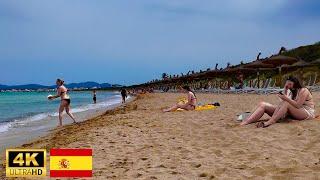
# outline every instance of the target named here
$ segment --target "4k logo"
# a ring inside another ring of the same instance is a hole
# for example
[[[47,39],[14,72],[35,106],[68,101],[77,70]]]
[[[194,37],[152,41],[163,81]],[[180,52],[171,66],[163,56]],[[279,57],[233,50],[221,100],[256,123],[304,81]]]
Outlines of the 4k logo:
[[[7,149],[6,152],[6,176],[9,177],[21,177],[40,176],[46,176],[46,150],[44,149]]]

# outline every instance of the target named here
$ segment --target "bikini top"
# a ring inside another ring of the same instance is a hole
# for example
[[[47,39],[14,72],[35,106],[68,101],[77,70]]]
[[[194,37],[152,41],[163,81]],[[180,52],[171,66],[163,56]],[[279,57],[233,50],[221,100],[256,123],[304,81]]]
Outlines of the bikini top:
[[[61,91],[60,94],[61,97],[63,94],[63,93],[67,93],[68,90],[64,91]],[[58,88],[59,89],[61,86]]]
[[[305,106],[307,106],[311,108],[314,108],[314,102],[312,101],[313,99],[313,97],[309,95],[309,98],[305,100],[306,101],[302,104]],[[299,95],[299,94],[301,91],[300,89],[296,98],[297,99]]]
[[[195,100],[198,98],[196,98],[194,93],[192,92],[190,92],[194,95],[192,96],[191,97],[191,102],[189,102],[190,105],[195,106],[195,102],[196,104]]]
[[[192,92],[190,92],[194,95],[191,97],[191,101],[192,100],[198,99],[194,96],[196,95]]]

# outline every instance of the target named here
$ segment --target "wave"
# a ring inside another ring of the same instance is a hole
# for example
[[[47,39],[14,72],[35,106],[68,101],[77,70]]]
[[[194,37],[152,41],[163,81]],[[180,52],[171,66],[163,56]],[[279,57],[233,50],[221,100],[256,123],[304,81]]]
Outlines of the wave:
[[[9,130],[12,124],[11,122],[7,122],[5,123],[1,123],[0,126],[0,133],[1,133],[5,132]]]
[[[57,117],[58,116],[58,112],[48,112],[44,113],[40,113],[36,114],[30,113],[28,117],[18,118],[13,119],[9,122],[4,122],[0,124],[0,133],[2,133],[8,131],[13,128],[18,128],[22,126],[25,126],[30,123],[43,120],[47,118],[53,117]],[[107,100],[103,102],[101,102],[94,104],[89,104],[76,107],[71,109],[72,114],[73,113],[78,113],[87,111],[91,110],[100,109],[112,106],[121,103],[121,99],[118,95],[114,95]]]

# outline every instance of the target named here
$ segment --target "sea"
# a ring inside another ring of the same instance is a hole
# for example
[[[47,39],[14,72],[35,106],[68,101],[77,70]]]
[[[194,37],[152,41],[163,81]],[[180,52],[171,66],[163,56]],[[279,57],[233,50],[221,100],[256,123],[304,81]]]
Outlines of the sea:
[[[53,100],[47,100],[48,95],[55,94],[54,92],[0,92],[0,144],[4,145],[2,148],[10,146],[14,146],[38,136],[43,135],[51,129],[55,128],[58,124],[58,109],[60,102],[60,98]],[[93,96],[91,91],[70,91],[69,94],[71,98],[71,111],[74,115],[77,121],[83,121],[88,118],[93,117],[101,113],[105,112],[106,109],[114,107],[121,103],[121,96],[119,92],[101,91],[97,91],[97,103],[94,105],[92,98]],[[69,124],[73,121],[64,112],[63,120],[63,124]]]

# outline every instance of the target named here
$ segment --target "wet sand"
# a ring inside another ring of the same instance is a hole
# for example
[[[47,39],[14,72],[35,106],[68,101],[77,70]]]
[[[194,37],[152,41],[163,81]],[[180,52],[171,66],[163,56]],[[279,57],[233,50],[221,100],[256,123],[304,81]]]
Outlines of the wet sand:
[[[13,148],[22,144],[47,135],[49,131],[57,127],[58,123],[58,116],[49,116],[40,120],[32,121],[23,121],[17,126],[18,123],[14,124],[9,131],[4,132],[0,133],[0,141],[1,145],[0,148],[0,152],[2,152],[9,148]],[[73,113],[77,121],[80,122],[87,120],[102,114],[107,110],[113,109],[121,105],[121,100],[119,96],[118,103],[114,102],[106,107],[100,107],[80,112],[75,112]],[[64,111],[63,120],[63,125],[67,125],[73,123],[73,121]],[[128,102],[132,101],[132,97],[128,97],[127,103]],[[104,102],[107,103],[108,101]]]
[[[278,98],[274,95],[269,95],[197,94],[199,102],[219,102],[222,106],[214,110],[166,113],[162,113],[161,109],[173,105],[182,94],[148,94],[140,96],[131,103],[106,112],[105,114],[83,122],[77,125],[68,125],[53,131],[46,137],[21,146],[25,148],[45,148],[49,151],[51,147],[68,148],[94,148],[94,179],[220,179],[290,179],[294,178],[303,179],[317,179],[320,175],[320,120],[296,121],[286,121],[276,124],[264,129],[257,129],[254,124],[243,127],[234,119],[239,112],[252,111],[259,101],[267,101],[271,103],[279,103]],[[313,93],[316,103],[320,98],[320,93]],[[0,173],[5,173],[2,168]],[[320,113],[319,105],[317,109]]]

